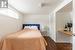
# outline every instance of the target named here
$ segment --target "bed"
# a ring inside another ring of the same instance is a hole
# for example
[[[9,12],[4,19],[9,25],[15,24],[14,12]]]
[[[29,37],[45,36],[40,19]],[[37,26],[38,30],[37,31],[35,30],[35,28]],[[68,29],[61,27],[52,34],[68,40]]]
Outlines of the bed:
[[[43,36],[41,35],[41,33],[40,33],[40,25],[39,24],[23,24],[23,28],[22,28],[24,30],[18,31],[18,32],[8,35],[4,40],[2,40],[2,46],[0,47],[1,48],[1,50],[46,50],[46,46],[47,46],[47,44],[44,38],[43,38]],[[28,27],[31,27],[30,29]],[[35,27],[36,29],[34,29]],[[36,28],[36,27],[38,27]],[[38,30],[37,29],[38,28]]]

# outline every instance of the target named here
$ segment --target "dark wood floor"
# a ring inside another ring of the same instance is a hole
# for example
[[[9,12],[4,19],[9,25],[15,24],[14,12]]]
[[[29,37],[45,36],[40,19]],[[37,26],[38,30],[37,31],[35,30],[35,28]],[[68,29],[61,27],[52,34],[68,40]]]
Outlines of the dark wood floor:
[[[70,43],[56,43],[58,50],[72,50],[72,44]]]
[[[46,36],[44,36],[45,40],[46,40],[48,45],[46,47],[47,50],[72,50],[72,44],[70,43],[55,43],[50,37]]]

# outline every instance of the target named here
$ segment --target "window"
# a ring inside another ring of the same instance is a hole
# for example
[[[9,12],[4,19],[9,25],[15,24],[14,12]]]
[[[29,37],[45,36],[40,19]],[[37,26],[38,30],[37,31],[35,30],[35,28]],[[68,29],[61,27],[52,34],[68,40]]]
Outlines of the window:
[[[17,13],[9,9],[0,9],[0,14],[1,14],[14,18],[18,19],[19,17]]]

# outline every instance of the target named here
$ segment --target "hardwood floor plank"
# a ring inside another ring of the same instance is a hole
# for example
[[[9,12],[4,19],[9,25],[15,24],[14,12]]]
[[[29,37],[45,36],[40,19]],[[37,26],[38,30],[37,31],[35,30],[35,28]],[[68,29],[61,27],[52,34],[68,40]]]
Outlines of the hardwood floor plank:
[[[70,43],[56,43],[48,36],[44,36],[44,37],[47,42],[47,44],[48,44],[46,48],[48,49],[46,50],[72,50],[72,44]]]

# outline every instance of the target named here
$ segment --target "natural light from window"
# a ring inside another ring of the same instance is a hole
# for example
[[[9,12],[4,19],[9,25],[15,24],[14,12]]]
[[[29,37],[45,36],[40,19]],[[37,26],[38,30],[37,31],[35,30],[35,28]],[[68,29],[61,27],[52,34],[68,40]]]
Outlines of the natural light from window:
[[[0,9],[0,14],[1,14],[14,18],[18,19],[19,17],[17,13],[9,9]]]

